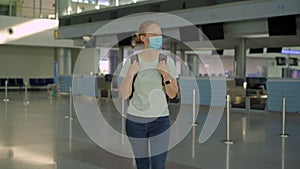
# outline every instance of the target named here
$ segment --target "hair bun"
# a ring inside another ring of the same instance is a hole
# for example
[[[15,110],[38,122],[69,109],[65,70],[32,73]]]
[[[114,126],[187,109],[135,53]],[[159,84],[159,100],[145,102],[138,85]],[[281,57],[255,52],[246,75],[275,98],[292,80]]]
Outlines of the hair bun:
[[[134,35],[134,37],[136,44],[142,44],[143,43],[140,38],[141,35],[137,33]]]

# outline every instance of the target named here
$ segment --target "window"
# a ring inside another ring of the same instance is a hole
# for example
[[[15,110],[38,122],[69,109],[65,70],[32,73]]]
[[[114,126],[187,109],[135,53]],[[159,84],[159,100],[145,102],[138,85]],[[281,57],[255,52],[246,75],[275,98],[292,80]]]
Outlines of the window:
[[[110,2],[110,0],[72,0],[72,2],[82,3],[89,4],[97,4],[109,6]]]

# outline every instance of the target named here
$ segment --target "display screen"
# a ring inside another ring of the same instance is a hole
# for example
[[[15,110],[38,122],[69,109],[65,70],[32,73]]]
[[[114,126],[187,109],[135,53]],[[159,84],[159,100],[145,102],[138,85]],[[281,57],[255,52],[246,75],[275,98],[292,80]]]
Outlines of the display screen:
[[[292,70],[288,73],[290,73],[290,78],[300,78],[300,70]]]
[[[276,65],[286,65],[286,58],[284,57],[276,57]]]
[[[289,65],[292,66],[298,66],[298,59],[296,58],[289,58]]]

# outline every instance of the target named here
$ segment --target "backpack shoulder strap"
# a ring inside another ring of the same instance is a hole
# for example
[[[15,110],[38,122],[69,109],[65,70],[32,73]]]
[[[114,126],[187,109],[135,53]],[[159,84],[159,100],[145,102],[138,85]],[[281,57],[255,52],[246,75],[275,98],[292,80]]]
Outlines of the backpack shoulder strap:
[[[132,91],[129,97],[129,100],[131,100],[133,96],[134,88],[134,83],[137,76],[137,74],[135,74],[133,78],[132,85]],[[138,55],[139,54],[136,54],[130,57],[131,64],[135,61],[139,62]]]
[[[165,61],[166,64],[167,62],[167,55],[165,55],[161,53],[159,55],[159,61],[158,59],[159,63],[161,61]]]
[[[130,57],[131,63],[131,64],[135,61],[139,62],[138,55],[139,54],[136,54]]]

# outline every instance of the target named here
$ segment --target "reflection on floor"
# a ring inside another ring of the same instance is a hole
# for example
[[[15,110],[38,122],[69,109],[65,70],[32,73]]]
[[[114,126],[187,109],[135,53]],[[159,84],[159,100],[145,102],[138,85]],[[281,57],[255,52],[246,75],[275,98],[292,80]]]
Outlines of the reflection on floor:
[[[68,97],[58,97],[50,99],[45,91],[35,91],[30,93],[30,105],[24,106],[23,102],[23,93],[15,92],[9,92],[10,101],[6,104],[2,100],[4,93],[0,91],[0,169],[134,169],[134,161],[130,158],[121,157],[108,152],[91,141],[80,125],[78,119],[70,120],[64,117],[69,114],[69,101]],[[197,120],[200,124],[192,128],[189,134],[176,146],[169,152],[167,164],[167,169],[286,169],[298,169],[300,165],[299,157],[300,155],[300,115],[292,113],[287,114],[287,120],[286,131],[290,136],[287,138],[280,138],[281,128],[281,114],[277,112],[267,112],[253,111],[249,114],[245,114],[243,109],[231,110],[231,138],[236,143],[228,146],[221,141],[225,139],[226,116],[224,115],[214,134],[210,137],[208,141],[202,144],[198,144],[198,138],[205,121],[208,111],[208,107],[200,107]],[[117,130],[122,130],[121,120],[122,118],[113,106],[111,101],[103,100],[99,100],[98,104],[106,120]],[[172,115],[173,123],[177,115]]]

